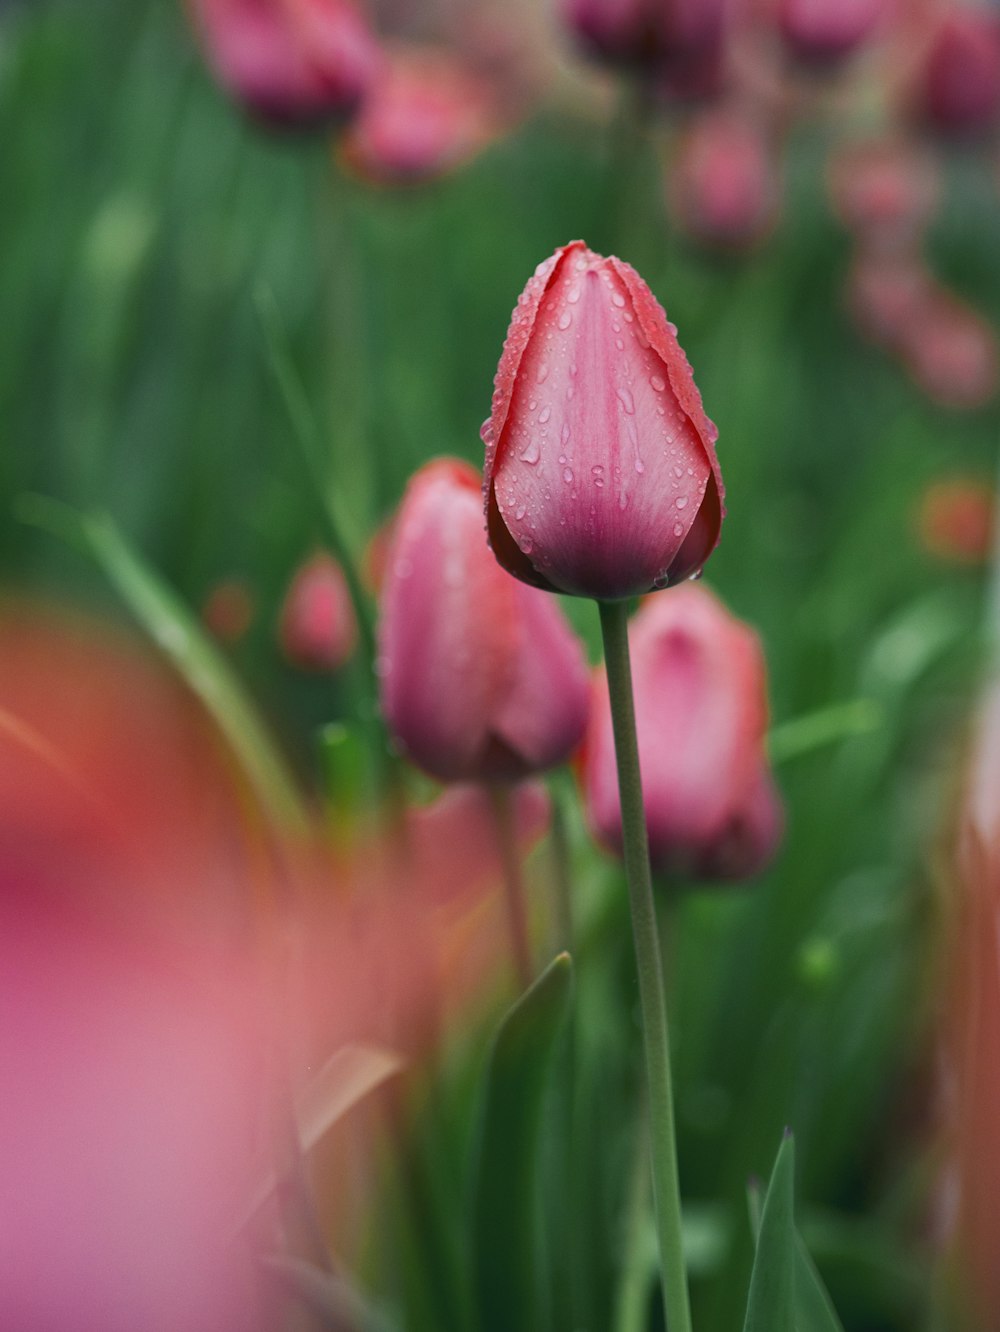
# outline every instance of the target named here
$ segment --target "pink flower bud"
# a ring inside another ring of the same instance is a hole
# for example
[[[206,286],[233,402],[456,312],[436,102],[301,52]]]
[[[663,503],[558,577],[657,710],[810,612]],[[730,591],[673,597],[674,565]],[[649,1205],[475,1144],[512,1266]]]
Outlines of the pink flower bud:
[[[930,46],[923,69],[919,97],[925,119],[942,133],[959,135],[976,134],[995,124],[1000,116],[1000,22],[995,15],[970,7],[960,7],[942,22]]]
[[[1000,349],[995,331],[989,321],[967,303],[942,288],[933,292],[904,331],[902,353],[911,376],[927,395],[942,406],[962,410],[972,410],[983,406],[993,399],[1000,384]]]
[[[734,248],[746,247],[761,239],[771,229],[777,213],[778,191],[767,140],[751,120],[731,110],[714,110],[702,114],[694,122],[681,143],[667,183],[668,194],[673,213],[687,232],[706,244]]]
[[[371,83],[380,60],[376,38],[351,0],[189,0],[207,59],[220,83],[255,116],[275,126],[316,123],[348,115],[355,109]]]
[[[707,418],[687,360],[662,309],[635,270],[617,258],[603,258],[575,240],[540,265],[518,299],[496,377],[492,416],[482,429],[486,450],[484,492],[489,536],[496,558],[511,574],[537,587],[600,599],[618,599],[677,583],[700,569],[718,542],[723,514],[723,485],[715,453],[716,428]]]
[[[782,833],[782,816],[763,748],[768,719],[765,664],[757,636],[703,587],[688,586],[644,604],[629,629],[643,793],[652,862],[658,870],[708,878],[741,879],[759,872],[773,855]],[[596,679],[582,766],[582,786],[589,824],[599,841],[618,851],[621,845],[621,820],[607,679],[601,670]]]
[[[386,62],[359,114],[346,133],[340,145],[341,159],[347,168],[368,181],[379,184],[413,183],[431,179],[458,168],[481,151],[500,129],[488,86],[445,52],[414,48],[396,54]]]
[[[585,49],[600,59],[616,64],[681,66],[688,60],[703,60],[710,51],[720,46],[725,26],[727,0],[561,0],[563,20]]]
[[[296,574],[287,592],[281,615],[280,638],[284,653],[288,661],[304,670],[333,671],[343,666],[353,653],[357,636],[356,621],[343,572],[333,558],[321,551],[305,563]]]
[[[478,477],[470,465],[454,460],[437,460],[423,467],[410,482],[394,526],[392,545],[383,587],[379,640],[382,708],[389,727],[412,760],[440,780],[515,780],[565,761],[581,739],[587,712],[587,672],[581,649],[555,601],[509,577],[495,562],[484,539]]]
[[[888,248],[911,242],[920,234],[932,214],[938,198],[938,177],[932,160],[916,146],[902,141],[885,138],[851,142],[840,148],[831,158],[828,169],[828,186],[833,210],[844,226],[870,247]]]
[[[897,252],[861,249],[854,259],[847,280],[847,302],[850,312],[862,335],[877,346],[894,351],[900,347],[928,299],[933,287],[933,280],[922,257],[909,251]]]
[[[870,37],[886,11],[886,0],[781,0],[778,14],[780,30],[787,45],[795,56],[804,63],[822,65],[834,63],[850,55]]]

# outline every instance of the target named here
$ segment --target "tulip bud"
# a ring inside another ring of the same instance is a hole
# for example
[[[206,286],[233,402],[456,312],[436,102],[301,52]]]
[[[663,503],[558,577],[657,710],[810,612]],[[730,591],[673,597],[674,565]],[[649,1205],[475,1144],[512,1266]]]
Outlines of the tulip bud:
[[[924,118],[935,128],[946,134],[969,135],[988,129],[1000,116],[1000,20],[993,14],[967,7],[958,9],[943,21],[932,41],[923,68],[919,98]]]
[[[933,280],[922,257],[909,251],[900,253],[863,249],[855,256],[847,279],[847,302],[850,312],[862,335],[875,344],[888,350],[898,349],[926,303],[933,288]]]
[[[870,248],[893,248],[913,241],[924,228],[937,202],[938,180],[932,161],[914,145],[890,139],[851,142],[835,153],[828,166],[828,186],[833,210],[843,224]]]
[[[343,666],[353,653],[357,636],[355,616],[343,572],[333,558],[321,551],[304,564],[296,574],[287,592],[280,619],[280,640],[285,655],[289,662],[304,670],[333,671]]]
[[[379,63],[378,45],[366,22],[350,0],[189,0],[207,59],[220,83],[256,117],[274,126],[317,123],[346,116],[355,110],[371,83]]]
[[[498,133],[497,119],[487,86],[446,53],[414,48],[397,54],[385,63],[361,110],[339,145],[342,163],[357,176],[376,184],[414,183],[438,177],[461,166],[479,152]]]
[[[781,0],[778,16],[780,30],[784,41],[796,58],[804,63],[821,66],[835,63],[850,55],[868,39],[881,19],[886,7],[886,0]]]
[[[742,879],[759,872],[775,852],[782,830],[782,815],[763,750],[768,717],[765,664],[757,636],[703,587],[690,586],[644,604],[629,629],[643,794],[652,864],[660,871],[709,878]],[[582,765],[582,786],[588,821],[598,841],[618,851],[621,845],[621,820],[607,679],[601,671],[596,679]]]
[[[752,122],[729,110],[706,112],[695,121],[681,143],[668,182],[668,195],[674,215],[693,237],[708,244],[734,248],[745,247],[762,238],[772,226],[777,212],[777,186],[766,139]]]
[[[921,498],[916,520],[920,542],[928,553],[945,562],[969,566],[981,566],[989,560],[993,548],[996,517],[996,501],[992,488],[981,480],[974,478],[955,477],[935,482],[928,487]]]
[[[635,270],[617,258],[602,258],[577,241],[561,248],[538,268],[517,302],[496,377],[492,416],[482,429],[486,450],[484,491],[489,539],[499,562],[519,579],[542,588],[610,601],[674,584],[698,572],[718,542],[723,514],[723,487],[714,447],[718,432],[706,416],[689,365],[664,312]]]
[[[689,60],[703,60],[709,52],[721,45],[728,0],[561,0],[563,20],[585,49],[598,58],[613,64],[680,67]]]
[[[507,576],[494,560],[484,539],[478,477],[469,465],[453,460],[438,460],[423,467],[411,481],[397,517],[383,589],[379,630],[379,668],[383,713],[392,732],[413,761],[440,780],[515,780],[565,761],[579,743],[587,718],[587,675],[582,651],[555,601]]]
[[[943,289],[932,293],[903,334],[902,352],[911,376],[927,395],[942,406],[962,410],[972,410],[983,406],[993,399],[1000,383],[1000,349],[995,331],[989,321],[968,304]]]

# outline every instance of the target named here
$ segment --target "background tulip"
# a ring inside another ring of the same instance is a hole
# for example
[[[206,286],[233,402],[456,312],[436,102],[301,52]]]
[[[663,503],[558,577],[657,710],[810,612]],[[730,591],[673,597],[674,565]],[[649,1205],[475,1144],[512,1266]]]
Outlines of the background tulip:
[[[807,63],[826,64],[840,59],[850,54],[870,36],[886,10],[886,0],[782,0],[778,13],[780,30],[787,45],[797,58]]]
[[[668,193],[674,215],[694,238],[709,244],[733,247],[748,246],[766,234],[775,219],[778,200],[777,184],[766,138],[752,120],[734,109],[704,112],[693,124],[680,145],[668,179]]]
[[[996,501],[993,489],[982,478],[954,476],[931,483],[921,497],[916,516],[917,530],[922,547],[937,559],[960,565],[975,566],[986,564],[993,547],[996,518]]]
[[[352,172],[376,184],[398,184],[417,182],[442,175],[464,163],[488,143],[499,127],[488,85],[446,52],[420,48],[398,51],[383,66],[360,113],[346,133],[340,145],[341,158]]]
[[[708,878],[745,878],[759,871],[772,855],[780,838],[782,817],[763,749],[768,717],[765,666],[757,636],[703,587],[689,586],[643,605],[629,631],[643,791],[652,863],[658,870]],[[596,679],[582,767],[582,782],[589,823],[599,841],[616,849],[621,846],[621,823],[607,682],[602,671]]]
[[[924,117],[933,127],[946,134],[965,135],[980,133],[996,123],[1000,114],[1000,22],[994,14],[968,6],[961,6],[945,18],[931,40],[922,72],[919,99]]]
[[[496,377],[492,416],[482,429],[486,450],[484,489],[489,536],[498,561],[516,576],[539,587],[607,600],[622,598],[678,582],[700,569],[717,543],[723,515],[723,487],[714,447],[717,431],[706,416],[687,361],[664,312],[635,270],[617,258],[603,258],[578,241],[561,248],[538,268],[517,302]]]
[[[412,479],[396,520],[382,596],[379,638],[382,704],[389,727],[412,760],[440,780],[513,780],[563,762],[579,742],[586,721],[587,685],[583,652],[553,600],[507,576],[489,553],[483,533],[478,477],[469,465],[448,459],[429,463]]]
[[[369,87],[380,61],[377,43],[361,13],[350,0],[189,0],[207,58],[221,84],[256,116],[275,125],[316,122],[342,116],[354,110]]]
[[[350,658],[357,640],[357,626],[344,574],[334,559],[325,552],[319,552],[308,560],[297,572],[289,588],[282,608],[279,633],[282,649],[289,662],[306,670],[337,670]]]

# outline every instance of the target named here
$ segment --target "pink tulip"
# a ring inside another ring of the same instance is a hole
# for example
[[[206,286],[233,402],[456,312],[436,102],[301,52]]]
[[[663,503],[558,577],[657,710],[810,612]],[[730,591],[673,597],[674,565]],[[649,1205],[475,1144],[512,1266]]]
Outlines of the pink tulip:
[[[496,558],[510,573],[538,587],[601,599],[619,599],[678,582],[700,569],[718,542],[723,514],[723,487],[714,447],[718,432],[706,416],[689,365],[664,312],[636,271],[617,258],[602,258],[576,240],[539,266],[517,302],[496,377],[492,416],[482,429],[486,450],[484,492],[489,536]]]
[[[940,26],[931,43],[923,69],[919,97],[925,120],[945,134],[964,135],[980,133],[995,125],[1000,117],[1000,21],[994,14],[970,7],[958,7]]]
[[[385,63],[358,117],[349,128],[340,145],[341,160],[354,173],[377,185],[411,183],[436,178],[461,166],[483,149],[498,132],[497,115],[487,86],[447,53],[417,48],[399,52]]]
[[[353,653],[357,637],[356,620],[343,572],[333,558],[321,551],[307,561],[297,572],[287,592],[281,615],[279,634],[285,657],[294,665],[306,670],[333,671],[343,666]]]
[[[942,406],[962,410],[981,408],[993,399],[1000,385],[1000,347],[993,325],[971,306],[944,289],[937,289],[921,306],[915,318],[905,329],[902,339],[902,353],[911,376],[927,395]]]
[[[703,58],[708,51],[721,45],[728,0],[562,0],[561,9],[564,22],[586,49],[599,58],[614,63],[654,66],[666,65],[679,66],[692,59]]]
[[[581,649],[554,601],[506,575],[490,554],[483,532],[478,476],[469,465],[453,460],[437,460],[423,467],[411,481],[396,520],[383,592],[379,639],[382,706],[389,727],[412,760],[440,780],[514,780],[565,761],[580,740],[587,717],[587,673]]]
[[[673,212],[686,231],[704,243],[736,248],[754,244],[770,231],[776,216],[779,193],[767,140],[751,119],[732,110],[708,110],[696,119],[680,145],[666,186]]]
[[[786,44],[795,56],[805,63],[820,65],[830,64],[849,56],[871,36],[886,10],[886,0],[781,0],[778,12],[779,27]]]
[[[207,60],[221,84],[256,116],[275,126],[319,122],[351,114],[368,90],[380,62],[376,39],[352,0],[189,0]]]
[[[629,628],[641,773],[651,858],[657,870],[708,878],[741,879],[757,873],[773,855],[781,836],[782,817],[763,749],[768,717],[765,664],[757,636],[702,587],[688,586],[645,603]],[[607,680],[602,670],[596,680],[582,766],[582,785],[588,820],[597,840],[618,851],[621,845],[621,821]]]
[[[913,144],[887,138],[851,142],[840,148],[831,159],[828,168],[828,185],[833,209],[843,224],[869,247],[892,248],[911,242],[922,232],[937,203],[938,191],[937,173],[931,159]]]
[[[908,250],[900,253],[861,249],[854,258],[847,280],[847,303],[851,314],[861,334],[876,345],[892,351],[899,348],[925,305],[933,288],[933,279],[922,257]]]

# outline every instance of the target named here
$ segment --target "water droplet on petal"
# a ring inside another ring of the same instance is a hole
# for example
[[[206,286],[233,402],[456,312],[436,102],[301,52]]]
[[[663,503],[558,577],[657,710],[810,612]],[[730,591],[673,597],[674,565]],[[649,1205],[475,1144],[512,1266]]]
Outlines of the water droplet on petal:
[[[689,576],[689,581],[699,581],[703,576],[703,568],[699,568]]]
[[[621,387],[616,391],[616,395],[621,403],[625,412],[630,415],[634,414],[635,410],[635,405],[632,393],[627,387]]]
[[[516,519],[519,520],[523,519],[525,515],[525,506],[522,504],[517,507],[515,514]]]
[[[564,482],[568,484],[573,481],[573,471],[568,467],[564,469],[563,476]]]
[[[529,402],[529,410],[534,412],[537,408],[537,400],[531,399]]]
[[[650,383],[653,389],[658,392],[663,392],[666,387],[665,380],[660,376],[655,374],[650,377]]]
[[[549,366],[547,362],[542,362],[538,370],[536,380],[538,384],[544,383],[549,373]]]
[[[551,416],[551,406],[546,405],[539,414],[539,423],[543,425],[547,423]]]
[[[581,289],[579,284],[574,284],[567,293],[567,301],[571,304],[575,304],[579,301],[581,294]]]
[[[533,549],[533,540],[529,537],[524,537],[521,542],[521,549],[525,555],[530,555]]]
[[[560,436],[562,445],[565,446],[569,441],[571,434],[571,428],[568,422],[565,422],[562,427],[561,436]]]
[[[616,338],[615,343],[617,350],[622,351],[624,350],[624,341],[620,338]]]
[[[675,507],[679,510],[683,510],[688,505],[688,499],[684,496],[679,496],[675,501]]]
[[[569,328],[572,322],[572,314],[569,310],[565,310],[560,317],[558,321],[558,328],[563,331]]]
[[[641,458],[636,458],[635,463],[635,471],[639,474],[643,474],[645,470],[644,464]]]
[[[680,537],[684,535],[684,528],[682,524],[676,523],[673,528],[673,533],[675,537]]]
[[[615,292],[612,296],[612,303],[618,308],[624,308],[626,304],[625,297],[619,292]]]
[[[540,455],[539,445],[537,440],[531,438],[524,449],[519,456],[521,461],[529,465],[534,465],[538,463]]]

